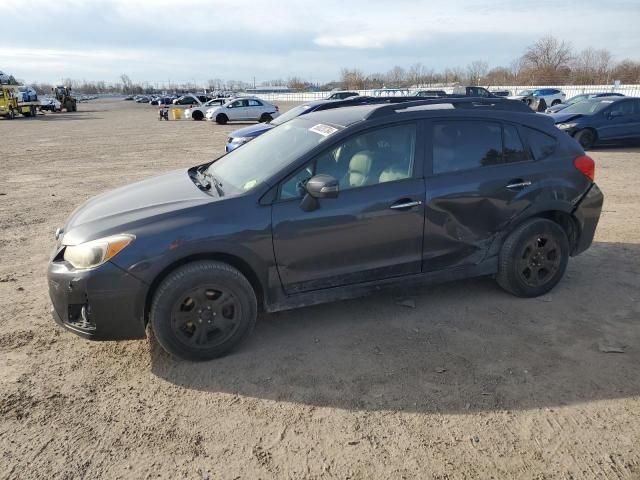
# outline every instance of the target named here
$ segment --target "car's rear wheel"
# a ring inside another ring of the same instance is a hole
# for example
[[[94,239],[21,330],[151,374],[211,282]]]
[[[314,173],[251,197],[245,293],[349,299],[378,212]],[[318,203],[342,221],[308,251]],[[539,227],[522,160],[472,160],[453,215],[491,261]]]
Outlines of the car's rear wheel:
[[[218,114],[216,117],[216,121],[218,124],[225,125],[228,121],[228,117],[224,114]]]
[[[203,113],[201,111],[197,110],[195,110],[192,114],[192,119],[197,121],[201,121],[204,117]]]
[[[527,221],[514,230],[506,239],[500,252],[497,279],[498,284],[504,289],[517,296],[524,297],[533,297],[545,294],[553,288],[560,280],[565,272],[569,256],[569,244],[565,231],[556,223],[548,219],[536,218]]]
[[[164,349],[179,358],[198,361],[211,359],[225,355],[242,341],[254,329],[257,313],[257,302],[255,293],[250,283],[238,270],[224,263],[212,261],[197,261],[179,268],[164,279],[154,295],[150,315],[150,322],[157,340]]]
[[[270,114],[266,113],[262,114],[259,120],[260,123],[270,122],[273,118]]]
[[[561,103],[561,100],[557,99],[555,99],[554,101],[553,99],[551,106],[553,106],[557,105]]]
[[[584,129],[577,132],[574,137],[582,147],[582,148],[586,150],[592,147],[595,142],[596,138],[595,134],[592,130],[588,129]]]

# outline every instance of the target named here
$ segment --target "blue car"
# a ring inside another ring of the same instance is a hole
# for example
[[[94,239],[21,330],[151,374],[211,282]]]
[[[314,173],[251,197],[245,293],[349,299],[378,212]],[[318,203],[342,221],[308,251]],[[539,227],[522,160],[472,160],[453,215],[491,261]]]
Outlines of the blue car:
[[[640,139],[640,99],[629,97],[600,97],[588,99],[570,106],[557,113],[549,114],[559,129],[574,137],[585,150],[596,144]]]
[[[624,95],[620,93],[608,92],[602,92],[598,93],[590,93],[580,94],[570,98],[565,102],[561,103],[551,106],[545,110],[545,113],[556,113],[576,103],[581,102],[590,98],[596,98],[612,96],[616,96],[623,97]]]
[[[314,111],[331,109],[346,106],[369,104],[375,103],[400,102],[415,100],[423,100],[422,98],[414,97],[403,97],[399,98],[389,97],[375,97],[357,96],[349,99],[339,100],[321,100],[305,103],[295,107],[267,123],[261,123],[253,125],[231,132],[227,140],[225,148],[227,153],[232,151],[260,135],[294,118]]]

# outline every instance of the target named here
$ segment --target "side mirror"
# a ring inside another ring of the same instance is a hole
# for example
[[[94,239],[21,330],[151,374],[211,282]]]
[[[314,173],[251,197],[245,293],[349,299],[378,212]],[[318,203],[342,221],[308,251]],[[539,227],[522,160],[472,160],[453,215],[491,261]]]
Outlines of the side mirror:
[[[338,181],[332,176],[324,174],[319,174],[309,179],[305,186],[307,193],[302,200],[300,206],[304,211],[311,211],[315,210],[319,207],[319,203],[318,199],[325,198],[337,198],[339,191]]]

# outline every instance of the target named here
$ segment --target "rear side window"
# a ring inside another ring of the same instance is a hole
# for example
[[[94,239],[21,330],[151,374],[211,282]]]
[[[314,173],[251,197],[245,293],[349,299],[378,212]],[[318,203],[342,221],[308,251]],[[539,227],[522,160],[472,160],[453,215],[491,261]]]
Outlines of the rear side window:
[[[552,154],[555,150],[557,142],[556,138],[552,136],[531,128],[525,127],[524,126],[523,131],[525,135],[532,154],[535,160],[540,160],[547,157]]]
[[[531,159],[519,135],[516,127],[509,125],[502,126],[499,122],[475,121],[444,121],[433,123],[433,173],[438,174],[472,169],[480,167],[525,161]]]

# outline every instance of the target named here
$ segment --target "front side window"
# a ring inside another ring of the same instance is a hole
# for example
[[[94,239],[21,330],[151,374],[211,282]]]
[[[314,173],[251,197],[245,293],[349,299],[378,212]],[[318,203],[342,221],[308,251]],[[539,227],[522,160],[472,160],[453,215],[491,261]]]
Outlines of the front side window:
[[[484,121],[444,121],[433,124],[433,173],[436,174],[467,170],[481,167],[526,161],[531,159],[529,154],[522,141],[516,127],[511,125],[502,126],[501,123]]]
[[[633,106],[633,102],[629,101],[622,101],[624,102],[619,102],[615,104],[611,107],[610,113],[623,116],[632,115],[634,110]]]
[[[306,181],[314,175],[326,174],[338,179],[340,190],[356,188],[409,178],[413,176],[415,159],[416,127],[413,123],[380,128],[356,135],[325,151],[283,183],[280,190],[280,199],[298,198],[304,195]]]

